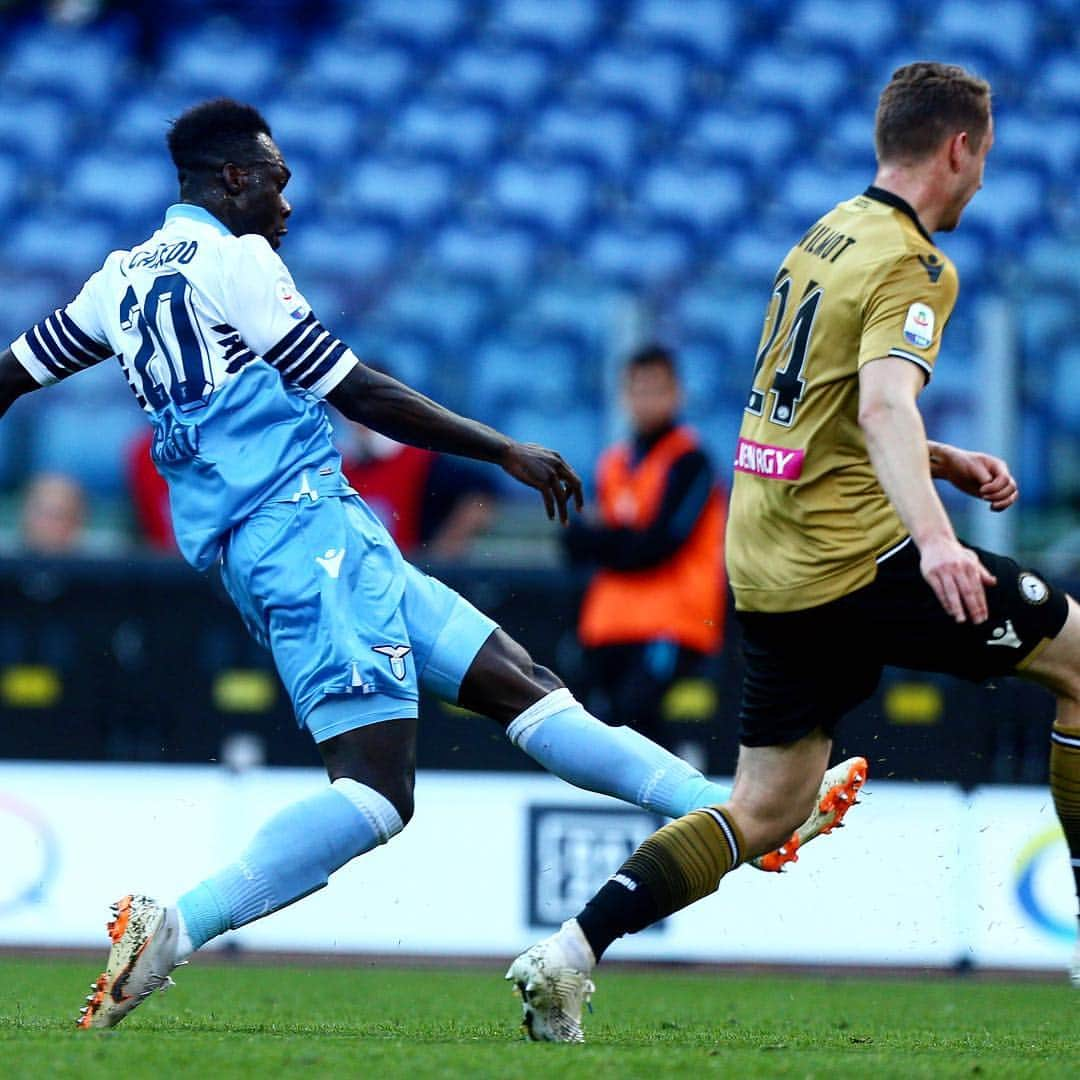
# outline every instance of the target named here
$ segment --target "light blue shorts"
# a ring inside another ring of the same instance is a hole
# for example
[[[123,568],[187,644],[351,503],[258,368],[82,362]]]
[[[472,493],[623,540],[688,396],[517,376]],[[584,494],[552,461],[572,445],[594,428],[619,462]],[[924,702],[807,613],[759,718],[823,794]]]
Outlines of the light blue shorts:
[[[464,675],[496,624],[453,590],[405,561],[382,523],[358,496],[321,496],[317,499],[265,504],[232,532],[224,549],[222,580],[254,638],[270,649],[301,726],[307,726],[317,742],[374,722],[417,717],[419,687],[455,703]]]

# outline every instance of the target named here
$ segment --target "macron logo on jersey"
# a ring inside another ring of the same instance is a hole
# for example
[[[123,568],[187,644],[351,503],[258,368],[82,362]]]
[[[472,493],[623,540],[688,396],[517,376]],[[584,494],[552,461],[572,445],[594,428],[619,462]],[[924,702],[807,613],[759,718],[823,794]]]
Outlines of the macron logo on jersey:
[[[346,551],[343,547],[338,549],[328,549],[324,556],[316,556],[315,560],[326,572],[331,579],[338,579],[340,572],[342,561]]]

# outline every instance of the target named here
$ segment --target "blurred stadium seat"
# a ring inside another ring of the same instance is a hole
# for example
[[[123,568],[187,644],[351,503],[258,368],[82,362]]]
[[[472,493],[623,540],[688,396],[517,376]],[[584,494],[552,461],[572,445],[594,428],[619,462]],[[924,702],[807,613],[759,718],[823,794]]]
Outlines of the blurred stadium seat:
[[[728,60],[739,42],[739,13],[737,4],[723,0],[682,0],[678,3],[672,3],[667,0],[638,0],[632,4],[628,13],[628,29],[638,40],[653,45],[677,48],[708,62],[715,63]]]
[[[226,92],[263,106],[294,173],[289,192],[297,213],[282,253],[320,314],[367,355],[382,354],[405,376],[460,406],[508,412],[531,438],[582,439],[574,459],[586,463],[604,428],[603,358],[638,334],[666,334],[683,349],[693,417],[722,446],[737,422],[772,277],[787,250],[820,214],[873,180],[873,112],[877,91],[894,66],[925,53],[973,65],[996,83],[997,135],[984,186],[957,231],[940,239],[961,273],[962,296],[935,386],[944,423],[961,432],[962,360],[977,340],[963,318],[989,290],[1013,298],[1029,409],[1025,426],[1076,440],[1075,340],[1080,339],[1080,212],[1074,175],[1080,163],[1080,75],[1073,7],[1066,0],[978,2],[896,5],[883,0],[767,0],[750,6],[730,0],[495,0],[481,5],[467,0],[342,0],[333,25],[301,20],[287,38],[272,19],[257,34],[230,20],[157,27],[160,63],[148,61],[121,20],[58,29],[28,15],[10,32],[0,62],[0,208],[7,307],[0,319],[10,336],[69,298],[112,248],[129,245],[155,226],[176,188],[163,140],[170,120],[201,96]],[[60,395],[50,433],[69,423],[75,407]],[[538,397],[529,386],[535,360],[549,375]],[[127,420],[110,404],[100,422],[126,430]],[[105,491],[104,465],[93,464],[89,482]]]

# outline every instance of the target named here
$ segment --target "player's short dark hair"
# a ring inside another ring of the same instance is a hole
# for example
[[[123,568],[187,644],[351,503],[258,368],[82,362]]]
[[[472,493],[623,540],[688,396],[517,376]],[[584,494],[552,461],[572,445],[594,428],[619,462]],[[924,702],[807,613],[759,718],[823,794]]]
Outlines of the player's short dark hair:
[[[916,62],[898,68],[881,94],[876,112],[875,143],[878,162],[916,162],[932,154],[946,138],[960,132],[968,132],[973,150],[977,150],[989,127],[991,89],[986,81],[958,66],[932,62]]]
[[[242,165],[255,160],[260,154],[257,139],[260,134],[272,136],[269,124],[255,107],[228,98],[219,98],[203,102],[188,109],[172,123],[167,136],[168,148],[182,183],[189,174],[216,170],[228,162]]]
[[[650,343],[633,352],[626,362],[625,369],[626,376],[630,376],[639,370],[649,367],[662,367],[675,381],[679,377],[677,361],[672,350],[658,343]]]

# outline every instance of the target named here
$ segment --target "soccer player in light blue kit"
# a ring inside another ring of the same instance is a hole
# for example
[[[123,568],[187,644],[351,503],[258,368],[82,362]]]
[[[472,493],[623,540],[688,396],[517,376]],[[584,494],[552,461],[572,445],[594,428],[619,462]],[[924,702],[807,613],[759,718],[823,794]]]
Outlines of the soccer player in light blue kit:
[[[112,1027],[153,991],[170,983],[169,973],[205,942],[320,889],[334,870],[399,833],[412,815],[418,693],[420,687],[504,724],[509,738],[544,767],[582,788],[608,794],[670,817],[725,800],[727,792],[628,727],[609,727],[589,716],[552,672],[535,664],[521,646],[449,588],[405,563],[386,530],[343,478],[324,400],[352,419],[404,442],[493,462],[543,496],[548,515],[566,521],[569,502],[581,503],[580,480],[559,455],[456,415],[387,376],[372,371],[316,319],[277,253],[291,209],[283,193],[290,173],[265,121],[254,108],[221,98],[189,109],[171,127],[167,143],[179,173],[180,197],[157,232],[130,250],[112,252],[71,303],[30,328],[0,356],[0,413],[19,396],[114,356],[154,428],[153,457],[168,486],[178,542],[185,558],[200,571],[221,561],[223,581],[253,635],[271,650],[301,726],[309,729],[325,761],[330,785],[269,819],[238,858],[168,905],[135,894],[114,905],[109,962],[78,1022],[83,1027]]]

